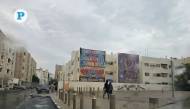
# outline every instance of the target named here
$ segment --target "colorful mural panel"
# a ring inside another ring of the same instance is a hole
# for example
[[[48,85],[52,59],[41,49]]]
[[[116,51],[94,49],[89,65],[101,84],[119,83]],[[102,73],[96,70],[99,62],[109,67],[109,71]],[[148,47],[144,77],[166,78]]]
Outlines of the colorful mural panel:
[[[80,68],[80,72],[79,81],[84,81],[88,82],[86,81],[91,82],[104,82],[105,80],[105,72],[104,74],[105,70],[102,68],[94,68],[96,69],[90,68]]]
[[[105,80],[105,58],[106,52],[104,51],[95,50],[80,48],[80,72],[79,81],[97,82],[104,82]]]
[[[118,56],[118,82],[121,83],[138,83],[139,67],[139,55],[135,55],[129,54],[119,53]]]

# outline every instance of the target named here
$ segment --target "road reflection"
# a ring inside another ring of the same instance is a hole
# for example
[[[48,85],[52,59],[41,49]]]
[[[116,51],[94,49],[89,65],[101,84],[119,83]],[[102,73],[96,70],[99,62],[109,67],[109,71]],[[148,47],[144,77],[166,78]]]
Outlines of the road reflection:
[[[35,93],[35,90],[33,89],[30,89],[26,90],[13,91],[9,92],[0,92],[0,108],[3,109],[15,109],[28,97],[33,93]]]

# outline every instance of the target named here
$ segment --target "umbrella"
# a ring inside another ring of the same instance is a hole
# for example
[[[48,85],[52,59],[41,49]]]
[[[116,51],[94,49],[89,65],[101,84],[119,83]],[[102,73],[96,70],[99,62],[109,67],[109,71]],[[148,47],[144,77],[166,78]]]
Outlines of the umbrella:
[[[106,81],[114,82],[115,81],[111,78],[107,78]]]

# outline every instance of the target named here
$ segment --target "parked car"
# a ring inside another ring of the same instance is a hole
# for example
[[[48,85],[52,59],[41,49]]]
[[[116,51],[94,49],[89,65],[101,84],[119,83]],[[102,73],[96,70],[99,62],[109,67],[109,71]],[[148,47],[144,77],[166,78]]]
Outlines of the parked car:
[[[25,86],[19,85],[15,85],[14,84],[13,89],[18,89],[25,90],[27,88]]]
[[[49,93],[49,89],[48,85],[42,84],[44,85],[39,85],[36,89],[38,93],[42,93],[40,92],[44,91],[46,92]]]

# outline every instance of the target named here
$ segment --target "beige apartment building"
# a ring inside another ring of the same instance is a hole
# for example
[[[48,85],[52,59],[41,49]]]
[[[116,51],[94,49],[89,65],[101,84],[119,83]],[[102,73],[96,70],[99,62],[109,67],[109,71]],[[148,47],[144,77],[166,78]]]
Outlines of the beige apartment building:
[[[58,80],[59,80],[60,74],[60,73],[62,70],[63,66],[59,65],[56,64],[55,69],[55,77],[54,78]]]
[[[15,49],[16,47],[16,64],[15,73],[15,77],[19,79],[21,84],[27,83],[28,77],[28,60],[29,54],[27,50],[26,51],[25,47],[16,46]]]
[[[1,30],[0,31],[0,84],[1,86],[5,85],[9,85],[10,82],[11,84],[12,78],[14,78],[15,61],[15,59],[16,59],[14,46],[12,41],[7,38]]]
[[[28,60],[27,73],[27,82],[31,83],[32,81],[32,77],[36,72],[36,63],[33,57],[32,58],[30,53],[28,53]]]
[[[32,77],[34,73],[35,75],[36,71],[36,63],[34,59],[31,55],[26,49],[25,47],[15,46],[16,52],[16,58],[15,73],[15,77],[19,79],[20,81],[19,85],[20,84],[24,84],[33,82],[32,81]]]
[[[63,68],[62,70],[62,74],[60,78],[64,77],[64,81],[79,81],[80,71],[80,50],[76,51],[72,51],[71,56],[71,60],[68,62],[66,64]],[[118,70],[118,66],[115,65],[119,62],[118,61],[117,58],[118,54],[116,54],[110,53],[112,54],[107,54],[105,57],[105,65],[106,63],[104,70],[104,74],[101,76],[104,76],[106,78],[110,78],[114,79],[114,81],[118,82],[118,76],[117,74]],[[81,80],[84,82],[87,80]],[[102,81],[103,83],[103,80]]]
[[[181,59],[168,59],[167,56],[165,58],[161,58],[147,57],[144,56],[140,57],[140,76],[139,74],[140,79],[140,83],[146,84],[150,84],[165,85],[171,85],[172,83],[172,78],[171,80],[172,75],[171,68],[174,68],[173,69],[173,74],[175,75],[179,74],[183,72],[183,70],[181,70],[182,66],[182,62],[183,63]],[[170,66],[172,65],[172,67]]]
[[[184,64],[189,63],[190,63],[190,57],[183,58],[182,56],[182,59],[180,60],[182,60]]]
[[[30,83],[32,80],[32,75],[35,74],[36,70],[36,63],[34,59],[28,51],[23,47],[18,46],[14,46],[14,42],[13,42],[8,38],[4,35],[4,34],[0,29],[0,85],[7,85],[12,86],[13,84],[18,84],[17,82],[15,83],[15,78],[16,80],[19,79],[20,81],[19,85],[20,84],[23,83]]]
[[[107,78],[111,78],[117,83],[130,83],[149,84],[166,85],[170,85],[172,84],[171,77],[172,77],[171,72],[171,61],[173,64],[172,69],[173,67],[174,76],[183,72],[183,70],[181,70],[183,61],[180,59],[171,58],[167,58],[167,56],[164,58],[147,57],[143,56],[139,57],[139,55],[123,53],[118,53],[114,54],[113,53],[109,54],[106,54],[105,59],[105,64],[104,73],[105,79]],[[83,75],[84,79],[80,80],[80,75],[81,70],[80,63],[80,50],[76,51],[72,51],[71,56],[71,60],[66,63],[62,69],[62,73],[61,71],[60,74],[59,81],[77,81],[86,82],[86,77],[88,77],[89,73],[84,73],[87,75]]]

